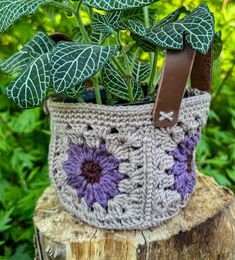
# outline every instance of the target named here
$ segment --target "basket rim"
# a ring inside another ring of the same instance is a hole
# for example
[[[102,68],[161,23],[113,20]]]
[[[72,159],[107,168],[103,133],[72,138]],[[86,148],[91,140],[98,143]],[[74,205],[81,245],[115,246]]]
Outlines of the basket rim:
[[[154,103],[147,103],[132,105],[102,105],[91,103],[67,103],[53,100],[53,98],[50,98],[47,100],[47,104],[50,111],[50,108],[54,109],[55,108],[60,110],[61,109],[71,110],[82,109],[86,108],[90,110],[103,111],[115,112],[115,111],[119,112],[123,112],[127,111],[132,112],[141,111],[145,112],[148,111],[153,108]],[[195,105],[199,102],[206,101],[210,101],[211,97],[211,94],[207,92],[201,91],[197,91],[196,95],[185,98],[183,98],[181,105],[182,107],[195,104]]]

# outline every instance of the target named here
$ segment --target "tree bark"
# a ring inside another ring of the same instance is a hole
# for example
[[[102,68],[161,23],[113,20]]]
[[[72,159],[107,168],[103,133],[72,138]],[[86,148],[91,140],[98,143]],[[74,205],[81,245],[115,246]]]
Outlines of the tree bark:
[[[138,231],[107,231],[98,229],[85,224],[65,211],[65,210],[58,200],[54,188],[51,187],[46,189],[37,204],[34,217],[35,235],[36,259],[43,260],[53,259],[82,260],[189,260],[217,260],[235,260],[235,201],[232,192],[225,188],[221,187],[210,178],[199,174],[197,187],[195,193],[190,200],[188,206],[178,215],[165,223],[150,230]]]

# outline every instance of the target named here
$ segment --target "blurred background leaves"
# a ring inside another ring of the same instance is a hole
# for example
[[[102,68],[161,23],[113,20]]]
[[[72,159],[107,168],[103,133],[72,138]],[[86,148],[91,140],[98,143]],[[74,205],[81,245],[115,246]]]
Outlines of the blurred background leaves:
[[[33,230],[32,217],[36,201],[42,192],[49,184],[47,161],[47,155],[50,136],[48,117],[44,115],[42,108],[37,108],[32,110],[22,111],[6,98],[4,91],[6,85],[11,79],[4,74],[0,72],[0,259],[25,259],[32,259],[34,254],[33,247]],[[229,0],[217,1],[205,1],[209,6],[211,11],[215,13],[216,25],[216,31],[221,31],[223,42],[223,50],[219,59],[214,63],[213,76],[213,96],[208,125],[203,132],[203,136],[197,151],[197,165],[200,171],[207,175],[212,177],[220,184],[228,187],[235,192],[235,74],[235,3]],[[76,30],[72,25],[72,18],[53,7],[46,7],[38,11],[36,15],[23,18],[19,21],[5,33],[0,36],[0,60],[7,58],[18,50],[39,31],[51,33],[60,31],[72,36]],[[158,20],[182,5],[191,10],[199,5],[201,1],[162,0],[154,4],[158,12]],[[89,24],[86,14],[82,13],[85,23]],[[143,55],[143,59],[148,56]]]

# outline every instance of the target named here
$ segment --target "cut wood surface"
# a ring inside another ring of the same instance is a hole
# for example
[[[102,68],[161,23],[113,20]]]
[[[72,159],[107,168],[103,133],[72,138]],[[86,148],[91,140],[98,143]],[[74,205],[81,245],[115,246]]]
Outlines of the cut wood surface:
[[[95,228],[83,223],[78,219],[72,216],[66,211],[57,198],[56,193],[53,187],[47,188],[38,201],[36,206],[34,218],[35,234],[36,259],[45,260],[51,259],[84,260],[166,260],[194,260],[206,259],[213,260],[235,260],[235,201],[232,192],[218,185],[210,178],[205,176],[199,175],[196,191],[190,200],[188,206],[177,216],[161,225],[150,230],[138,231],[108,231]]]

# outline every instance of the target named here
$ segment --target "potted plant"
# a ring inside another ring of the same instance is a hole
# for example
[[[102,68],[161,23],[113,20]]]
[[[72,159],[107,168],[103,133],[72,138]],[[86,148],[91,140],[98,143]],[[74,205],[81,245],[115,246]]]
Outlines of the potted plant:
[[[180,7],[160,21],[156,20],[155,0],[141,1],[100,0],[60,1],[49,0],[31,1],[18,0],[10,2],[5,0],[0,3],[0,32],[5,31],[12,23],[23,15],[34,13],[41,5],[54,5],[75,17],[77,29],[72,42],[69,37],[62,34],[47,35],[41,31],[17,53],[0,64],[0,68],[7,73],[18,73],[17,77],[6,89],[6,95],[22,108],[31,108],[42,105],[45,100],[51,117],[51,126],[52,134],[49,155],[50,177],[64,206],[72,213],[88,223],[99,227],[120,229],[147,228],[160,223],[178,213],[185,205],[194,189],[196,178],[194,159],[194,151],[199,139],[200,131],[206,122],[210,101],[209,93],[212,57],[212,44],[214,37],[214,19],[206,4],[202,4],[190,13],[185,7]],[[157,69],[158,55],[167,49],[165,64],[161,74]],[[91,22],[89,26],[84,26],[80,14],[81,9],[87,14]],[[192,89],[185,91],[186,81],[191,72]],[[149,62],[143,62],[140,58],[143,51],[149,54]]]

